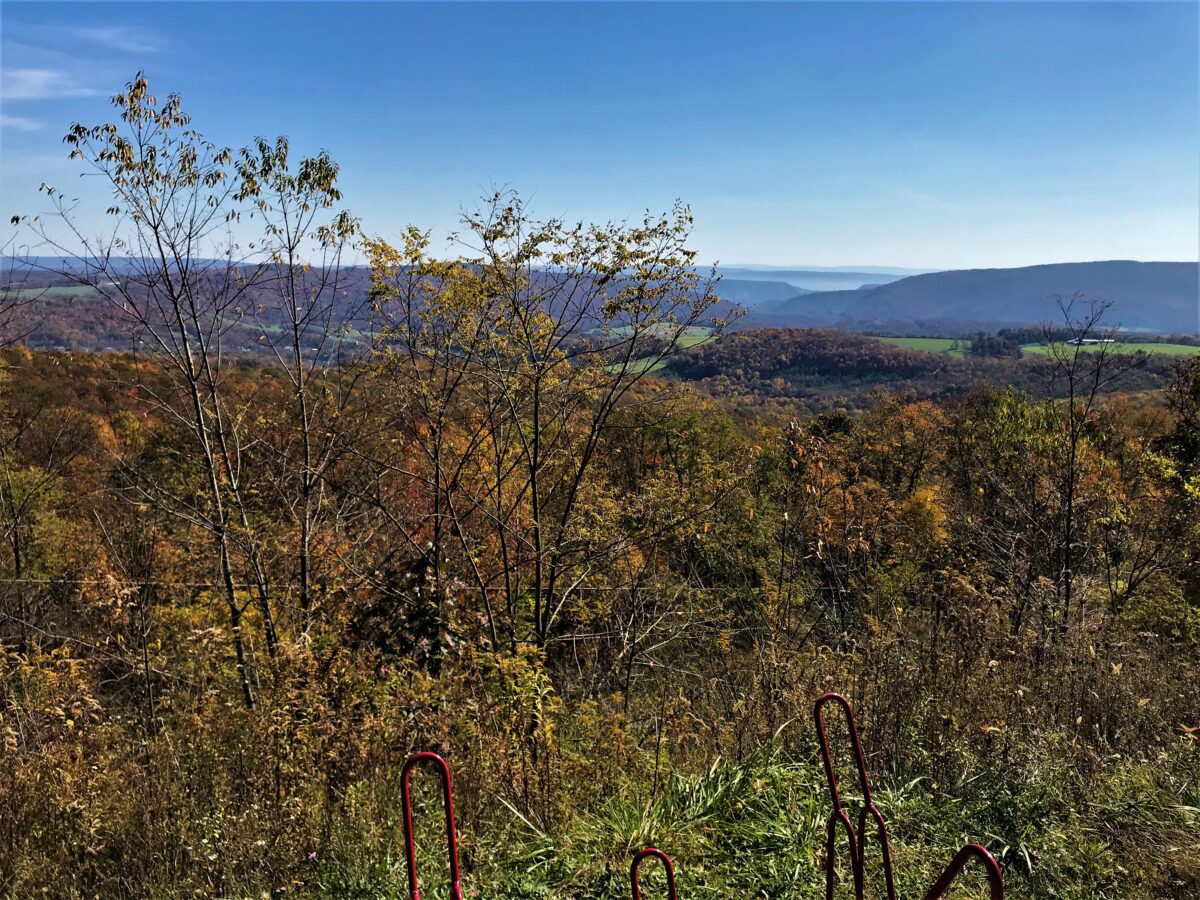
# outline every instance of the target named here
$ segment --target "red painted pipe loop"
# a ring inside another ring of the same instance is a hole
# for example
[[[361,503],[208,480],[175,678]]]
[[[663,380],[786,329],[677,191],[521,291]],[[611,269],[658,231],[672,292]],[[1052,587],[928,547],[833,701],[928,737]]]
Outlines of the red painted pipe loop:
[[[409,757],[402,770],[401,777],[403,812],[403,828],[410,894],[410,900],[420,900],[415,845],[413,834],[413,818],[411,788],[411,774],[418,765],[427,762],[434,767],[439,777],[443,794],[446,837],[448,848],[451,885],[451,900],[463,900],[460,878],[457,841],[454,821],[451,776],[449,767],[443,758],[433,752],[419,752]]]
[[[650,857],[658,859],[662,864],[666,873],[669,900],[678,900],[674,868],[671,858],[665,852],[653,847],[649,847],[641,850],[635,855],[631,864],[630,875],[632,900],[642,900],[642,895],[639,883],[639,869],[643,860]]]
[[[874,820],[876,835],[880,850],[888,900],[896,900],[894,877],[889,838],[884,818],[873,802],[864,754],[852,706],[847,699],[837,693],[827,692],[818,698],[814,706],[814,718],[833,809],[827,825],[826,848],[826,899],[833,900],[836,881],[836,855],[837,833],[839,826],[845,832],[849,847],[852,875],[856,900],[862,900],[865,889],[865,858],[868,817]],[[863,804],[859,814],[857,831],[843,805],[824,720],[824,706],[832,702],[842,708],[846,720],[852,754]]]
[[[1005,891],[1002,873],[998,864],[990,852],[979,844],[970,844],[963,847],[954,858],[948,867],[926,895],[924,900],[941,900],[951,885],[972,860],[977,861],[984,870],[988,882],[991,900],[1004,900]]]
[[[890,843],[884,818],[873,802],[861,741],[851,703],[840,694],[829,692],[819,697],[814,706],[814,718],[833,809],[827,825],[826,846],[826,900],[833,900],[836,881],[836,858],[838,829],[844,831],[848,841],[855,900],[863,900],[865,891],[865,849],[868,818],[873,819],[882,860],[887,900],[896,900]],[[859,813],[857,830],[843,805],[823,717],[823,708],[828,702],[840,706],[846,718],[851,750],[863,803]],[[1003,900],[1005,892],[1001,870],[992,855],[980,845],[971,844],[959,851],[945,871],[925,896],[924,900],[942,900],[946,892],[970,862],[975,861],[984,869],[989,886],[991,900]]]

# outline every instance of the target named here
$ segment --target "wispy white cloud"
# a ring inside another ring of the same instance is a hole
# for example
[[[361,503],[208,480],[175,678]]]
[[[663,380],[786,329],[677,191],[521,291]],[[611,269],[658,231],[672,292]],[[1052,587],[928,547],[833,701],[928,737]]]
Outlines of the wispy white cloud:
[[[42,123],[34,119],[26,117],[0,114],[0,129],[6,129],[22,131],[36,131],[42,129]]]
[[[0,70],[0,99],[13,101],[93,96],[104,94],[101,90],[81,84],[74,76],[60,69],[32,68],[12,68]]]
[[[24,180],[24,187],[29,187],[30,180],[34,186],[40,181],[54,179],[65,180],[62,176],[71,175],[78,176],[80,169],[78,161],[69,159],[66,152],[56,153],[14,153],[6,150],[0,172],[0,180],[7,180],[20,184]]]
[[[76,38],[105,48],[133,54],[157,53],[161,51],[165,43],[161,37],[148,31],[128,26],[93,26],[73,28],[71,32]]]

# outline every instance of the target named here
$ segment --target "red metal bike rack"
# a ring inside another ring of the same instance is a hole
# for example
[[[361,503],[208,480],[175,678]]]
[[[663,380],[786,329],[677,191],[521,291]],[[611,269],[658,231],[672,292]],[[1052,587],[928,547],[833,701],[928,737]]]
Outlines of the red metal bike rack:
[[[874,820],[883,866],[887,900],[896,900],[896,895],[889,839],[885,820],[873,801],[860,737],[852,707],[848,700],[840,694],[829,692],[819,697],[814,706],[814,718],[833,808],[826,830],[826,900],[833,900],[836,881],[836,846],[839,826],[848,839],[855,899],[863,900],[865,889],[866,832],[869,817]],[[863,805],[859,814],[857,831],[842,802],[823,717],[823,707],[831,702],[841,707],[845,714]],[[1004,885],[1001,870],[992,855],[980,845],[973,844],[963,847],[926,895],[924,900],[941,900],[950,886],[973,859],[984,868],[990,889],[991,900],[1004,900]]]
[[[423,762],[428,762],[436,769],[442,786],[445,818],[446,838],[448,844],[452,900],[463,900],[460,878],[457,841],[454,819],[450,768],[442,757],[432,752],[419,752],[409,757],[402,770],[401,777],[403,812],[403,830],[411,900],[420,900],[417,869],[415,844],[413,836],[413,818],[410,780],[413,770]]]
[[[989,851],[977,844],[970,844],[963,847],[954,858],[949,866],[926,895],[925,900],[940,900],[958,876],[972,860],[976,860],[984,869],[990,889],[990,900],[1003,900],[1005,893],[1003,877],[997,862]]]
[[[643,860],[650,857],[660,860],[666,873],[669,900],[678,900],[674,868],[671,858],[665,852],[653,847],[649,847],[641,850],[635,855],[631,864],[630,875],[632,900],[642,900],[642,895],[639,883],[639,869]]]

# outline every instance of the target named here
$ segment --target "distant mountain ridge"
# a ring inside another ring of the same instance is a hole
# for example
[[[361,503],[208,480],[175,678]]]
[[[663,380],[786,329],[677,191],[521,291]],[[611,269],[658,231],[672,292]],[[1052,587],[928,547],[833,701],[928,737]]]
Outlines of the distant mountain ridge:
[[[833,326],[856,329],[913,327],[925,323],[983,328],[1001,325],[1034,325],[1061,318],[1055,297],[1071,298],[1076,295],[1113,303],[1107,324],[1160,333],[1200,333],[1200,262],[1107,261],[1051,264],[1007,269],[979,269],[938,272],[911,276],[880,285],[851,290],[808,293],[787,300],[757,306],[742,320],[741,327],[782,327]]]
[[[720,267],[716,291],[723,301],[715,312],[723,316],[737,306],[748,311],[734,327],[833,327],[849,330],[949,336],[1060,321],[1061,315],[1055,297],[1081,296],[1113,303],[1107,322],[1130,330],[1170,334],[1200,334],[1200,263],[1110,260],[1008,268],[954,270],[902,276],[869,271],[836,272],[798,269]],[[79,295],[70,310],[51,304],[38,335],[30,335],[30,340],[46,340],[53,346],[89,346],[96,337],[104,347],[110,339],[84,333],[97,328],[110,312]],[[65,262],[52,256],[29,259],[6,259],[0,269],[0,286],[71,286],[73,278],[53,275]],[[354,306],[365,298],[369,269],[349,266],[342,275]],[[116,264],[118,273],[133,262]],[[196,263],[222,265],[212,259]],[[80,329],[85,320],[94,328]]]

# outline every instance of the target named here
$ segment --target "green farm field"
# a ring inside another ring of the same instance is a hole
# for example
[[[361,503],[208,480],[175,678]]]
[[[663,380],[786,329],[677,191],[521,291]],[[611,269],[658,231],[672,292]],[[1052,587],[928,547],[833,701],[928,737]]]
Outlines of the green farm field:
[[[963,356],[970,345],[970,340],[924,337],[877,337],[879,341],[908,349],[934,353],[944,353],[954,356]]]
[[[689,326],[680,337],[680,344],[686,347],[693,346],[700,343],[710,336],[712,330],[706,327],[698,326]],[[628,335],[631,331],[630,326],[619,326],[612,329],[612,333],[618,335]],[[656,329],[656,333],[660,333],[666,336],[669,332],[667,328]]]
[[[708,341],[712,335],[711,329],[697,326],[688,328],[679,338],[678,345],[682,350],[693,347]],[[664,361],[654,361],[648,358],[634,362],[634,369],[639,370],[646,374],[654,373],[662,370],[665,366]],[[628,333],[628,328],[624,326],[613,331],[617,333]]]
[[[29,300],[44,298],[68,298],[77,299],[94,296],[99,297],[99,293],[93,287],[85,285],[81,286],[59,286],[24,288],[17,288],[10,291],[11,295],[14,299]]]
[[[1150,354],[1177,356],[1195,355],[1200,354],[1200,346],[1169,343],[1141,342],[1130,342],[1117,345],[1116,349],[1124,353],[1144,352]],[[1030,344],[1022,346],[1022,354],[1048,356],[1052,345],[1042,344]],[[1085,345],[1081,349],[1087,352],[1092,352],[1105,345]]]
[[[879,341],[908,349],[934,353],[943,353],[953,356],[963,356],[970,347],[970,340],[927,337],[876,337]],[[1200,346],[1171,343],[1147,342],[1129,342],[1120,344],[1118,349],[1125,353],[1142,352],[1167,356],[1183,356],[1200,354]],[[1023,355],[1048,356],[1050,351],[1050,344],[1026,344],[1021,347]],[[1082,349],[1086,352],[1092,352],[1104,345],[1085,345]]]

